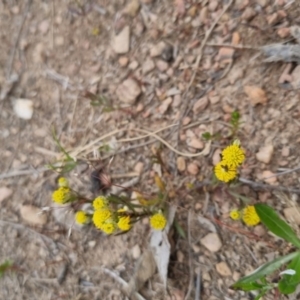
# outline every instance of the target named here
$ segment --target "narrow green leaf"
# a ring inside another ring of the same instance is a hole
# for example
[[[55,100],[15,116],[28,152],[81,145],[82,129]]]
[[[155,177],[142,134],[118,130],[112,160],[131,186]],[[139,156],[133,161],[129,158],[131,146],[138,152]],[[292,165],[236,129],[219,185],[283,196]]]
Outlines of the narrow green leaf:
[[[180,225],[176,219],[174,221],[174,226],[180,236],[184,239],[186,239],[186,234],[184,230],[181,225]]]
[[[261,266],[249,275],[242,278],[231,286],[234,288],[239,289],[243,289],[243,285],[247,284],[252,283],[273,272],[278,269],[281,265],[285,264],[295,258],[300,252],[294,252],[287,255],[278,258]]]
[[[62,146],[60,143],[60,142],[57,136],[56,135],[55,129],[53,127],[52,134],[53,138],[61,152],[63,152],[68,160],[70,161],[74,161],[74,160]]]
[[[2,264],[0,266],[0,279],[4,274],[13,264],[11,261],[7,260]]]
[[[299,248],[300,248],[300,241],[297,236],[296,234],[290,226],[278,216],[276,212],[272,208],[265,204],[255,204],[255,207],[256,211],[262,222],[268,229],[276,235],[282,238],[291,243],[295,246]]]
[[[295,271],[296,273],[293,275],[289,275],[287,274],[283,275],[283,277],[280,281],[278,285],[278,287],[281,293],[285,294],[289,294],[294,292],[296,290],[297,286],[300,282],[300,253],[298,253],[298,254],[291,262],[288,266],[287,269],[290,269]]]
[[[263,284],[262,284],[255,282],[252,282],[248,283],[244,283],[238,287],[235,287],[235,285],[236,283],[229,288],[236,289],[243,289],[241,290],[245,291],[260,290],[266,286]]]

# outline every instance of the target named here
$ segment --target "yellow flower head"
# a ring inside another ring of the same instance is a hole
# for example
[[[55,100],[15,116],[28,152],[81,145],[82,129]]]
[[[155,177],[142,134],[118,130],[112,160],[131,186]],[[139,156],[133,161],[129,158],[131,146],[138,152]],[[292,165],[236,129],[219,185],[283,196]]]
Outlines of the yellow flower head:
[[[61,187],[69,187],[69,185],[68,180],[64,177],[60,177],[58,180],[58,186]]]
[[[99,210],[98,210],[94,212],[93,217],[93,222],[95,226],[99,229],[103,229],[102,228],[103,223],[111,217],[111,211],[108,209],[104,208]]]
[[[94,209],[97,210],[104,208],[107,206],[108,202],[106,198],[107,197],[102,196],[98,196],[98,197],[94,199],[93,204]]]
[[[67,187],[60,187],[52,193],[52,200],[56,203],[60,204],[64,204],[68,202],[70,199],[70,189]]]
[[[242,219],[247,226],[253,226],[257,225],[260,221],[260,219],[256,211],[254,206],[248,206],[244,208],[242,212]]]
[[[77,211],[75,215],[76,224],[77,223],[81,225],[88,223],[89,219],[88,214],[87,216],[86,212],[82,211]]]
[[[220,161],[215,167],[214,172],[218,180],[225,182],[228,182],[236,178],[237,174],[237,171],[235,167],[229,166],[223,161]]]
[[[105,233],[109,235],[115,232],[117,228],[115,222],[114,223],[112,219],[107,220],[105,223],[102,224],[100,229]]]
[[[120,230],[124,231],[128,231],[131,227],[131,223],[130,216],[122,216],[124,217],[120,217],[118,222],[117,225]]]
[[[161,213],[157,213],[152,216],[151,216],[150,220],[150,224],[153,229],[159,230],[163,230],[166,225],[167,222],[165,216]]]
[[[231,219],[235,220],[239,220],[241,218],[241,214],[240,211],[236,210],[238,209],[233,209],[235,210],[230,211],[230,215]]]
[[[241,165],[244,162],[245,158],[245,153],[243,149],[241,149],[237,142],[227,147],[223,150],[221,154],[222,156],[222,161],[227,165],[233,167],[237,167]]]

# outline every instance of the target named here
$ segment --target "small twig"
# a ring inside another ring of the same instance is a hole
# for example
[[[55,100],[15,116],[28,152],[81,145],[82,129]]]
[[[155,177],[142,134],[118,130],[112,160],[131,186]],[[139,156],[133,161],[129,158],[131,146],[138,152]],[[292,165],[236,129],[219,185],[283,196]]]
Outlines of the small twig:
[[[297,167],[293,169],[288,170],[278,173],[272,175],[267,177],[262,178],[262,180],[268,179],[274,177],[279,177],[279,176],[287,174],[300,170],[300,166]]]
[[[128,287],[128,283],[114,272],[106,268],[101,268],[102,272],[108,275],[119,283],[122,287],[123,293]],[[140,293],[134,292],[134,296],[139,300],[147,300],[139,294]]]
[[[189,261],[189,276],[190,274],[189,285],[188,290],[184,299],[186,300],[190,299],[190,295],[193,289],[193,285],[194,279],[193,281],[194,276],[194,272],[192,262],[191,244],[191,233],[190,229],[191,225],[191,221],[192,215],[191,210],[189,210],[188,215],[187,225],[188,227],[188,241],[189,247],[188,245]]]
[[[201,300],[201,269],[199,268],[197,276],[196,287],[195,300]]]
[[[239,178],[239,181],[242,183],[252,186],[252,188],[257,189],[274,190],[278,190],[287,192],[291,192],[296,194],[300,194],[300,189],[291,188],[279,186],[274,186],[261,183],[256,182],[243,178]]]
[[[22,17],[21,23],[19,27],[16,39],[13,47],[12,50],[10,58],[8,62],[8,67],[6,76],[7,80],[9,80],[11,75],[12,67],[15,56],[16,50],[20,40],[23,27],[29,11],[32,0],[28,0]]]
[[[261,50],[261,47],[257,47],[249,45],[243,45],[239,44],[237,45],[225,43],[207,43],[206,46],[217,47],[224,47],[237,49],[244,50]]]
[[[45,167],[43,168],[28,170],[19,170],[13,171],[8,173],[0,174],[0,180],[3,179],[17,176],[28,175],[37,174],[42,173],[50,169]]]

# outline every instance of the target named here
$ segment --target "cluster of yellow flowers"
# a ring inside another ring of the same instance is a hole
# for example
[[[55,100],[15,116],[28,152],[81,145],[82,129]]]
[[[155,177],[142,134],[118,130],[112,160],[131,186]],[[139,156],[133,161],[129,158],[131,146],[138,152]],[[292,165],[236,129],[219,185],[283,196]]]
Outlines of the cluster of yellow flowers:
[[[236,178],[238,173],[237,168],[244,162],[245,158],[245,154],[244,150],[240,147],[239,141],[235,141],[233,144],[227,147],[222,151],[221,155],[222,159],[221,160],[215,167],[214,172],[218,180],[228,183]]]
[[[246,206],[244,209],[240,210],[235,209],[230,212],[230,216],[233,220],[237,220],[242,219],[244,223],[248,226],[255,226],[260,223],[260,219],[253,205],[249,206]]]
[[[98,229],[109,235],[121,231],[123,232],[128,231],[132,228],[132,224],[140,217],[129,211],[127,207],[115,210],[110,204],[109,198],[104,196],[97,196],[92,202],[93,209],[89,212],[82,210],[77,211],[75,215],[75,220],[78,225],[86,225],[91,223]],[[69,189],[69,184],[66,178],[62,177],[58,181],[58,189],[52,193],[52,200],[59,204],[65,204],[79,199],[78,195]],[[150,223],[151,227],[157,230],[163,230],[167,222],[165,217],[161,211],[152,214],[150,218]]]

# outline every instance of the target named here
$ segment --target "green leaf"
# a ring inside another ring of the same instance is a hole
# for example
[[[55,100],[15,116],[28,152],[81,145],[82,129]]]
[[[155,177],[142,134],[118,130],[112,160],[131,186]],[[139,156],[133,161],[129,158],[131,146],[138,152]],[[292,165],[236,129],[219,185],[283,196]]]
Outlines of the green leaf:
[[[296,290],[297,286],[300,282],[300,253],[298,253],[298,254],[291,262],[288,266],[287,269],[291,269],[295,271],[296,273],[293,275],[284,274],[278,285],[278,287],[281,293],[285,294],[289,294],[294,292]]]
[[[281,267],[281,265],[285,264],[295,258],[300,252],[295,252],[278,258],[261,266],[249,275],[242,278],[232,285],[232,288],[239,289],[243,289],[244,284],[246,286],[250,283],[252,283],[273,272]]]
[[[186,239],[186,234],[184,230],[181,225],[180,225],[176,219],[174,221],[174,226],[177,231],[179,235],[180,236],[184,239]]]
[[[7,260],[2,264],[0,266],[0,279],[4,274],[13,264],[11,261]]]
[[[258,215],[262,222],[271,232],[280,237],[291,243],[295,246],[299,248],[300,248],[300,241],[296,234],[290,226],[278,216],[276,212],[272,208],[265,204],[255,204],[255,209]]]
[[[212,138],[211,134],[208,132],[206,132],[202,134],[202,137],[206,140],[208,141],[209,140]]]
[[[55,129],[53,128],[52,132],[53,138],[57,145],[60,151],[64,153],[67,159],[67,160],[71,161],[75,161],[74,160],[62,146],[60,143],[60,142],[57,136],[56,135]]]
[[[265,286],[266,285],[255,282],[252,282],[250,283],[244,283],[242,287],[235,287],[235,284],[230,287],[230,288],[235,289],[243,289],[241,290],[245,291],[260,290],[261,289],[265,287]]]

